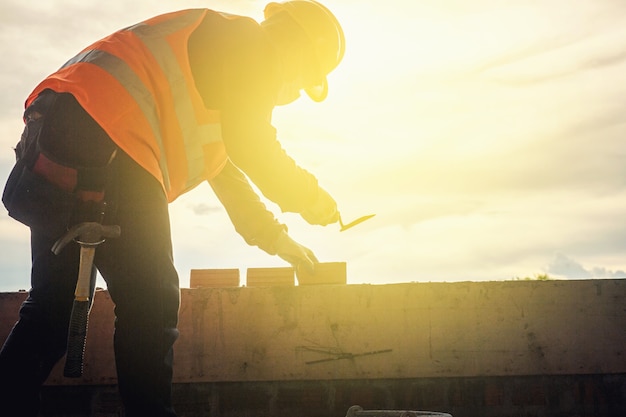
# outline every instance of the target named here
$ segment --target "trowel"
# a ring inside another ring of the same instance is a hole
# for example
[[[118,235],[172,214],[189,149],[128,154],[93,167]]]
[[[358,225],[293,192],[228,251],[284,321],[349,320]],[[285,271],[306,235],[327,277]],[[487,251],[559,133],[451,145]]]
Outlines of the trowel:
[[[346,231],[347,230],[371,218],[375,216],[375,214],[370,214],[358,218],[355,220],[346,224],[344,224],[341,218],[341,215],[339,216],[340,232]]]

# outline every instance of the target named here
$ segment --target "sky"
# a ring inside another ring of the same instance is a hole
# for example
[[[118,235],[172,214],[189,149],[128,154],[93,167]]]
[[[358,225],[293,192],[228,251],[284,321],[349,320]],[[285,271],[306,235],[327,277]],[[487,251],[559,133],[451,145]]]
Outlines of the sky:
[[[376,217],[342,233],[338,225],[310,226],[296,214],[283,213],[271,202],[265,201],[295,240],[312,249],[321,262],[347,262],[348,284],[508,280],[547,274],[554,278],[626,278],[626,82],[626,3],[620,0],[526,0],[422,1],[327,0],[323,3],[337,15],[344,29],[347,46],[344,62],[329,76],[330,92],[327,101],[315,104],[305,97],[288,106],[276,108],[272,119],[283,147],[303,167],[313,173],[336,200],[345,223],[368,213]],[[2,1],[0,8],[0,178],[4,184],[13,162],[13,147],[21,135],[23,103],[33,87],[88,44],[110,33],[160,13],[199,6],[261,19],[265,1],[108,0],[49,0],[44,2]],[[243,282],[248,267],[287,266],[284,261],[247,245],[237,233],[208,185],[202,185],[170,205],[175,261],[183,288],[189,285],[190,269],[239,268]],[[0,292],[28,289],[30,262],[28,228],[11,219],[3,208],[0,212]]]

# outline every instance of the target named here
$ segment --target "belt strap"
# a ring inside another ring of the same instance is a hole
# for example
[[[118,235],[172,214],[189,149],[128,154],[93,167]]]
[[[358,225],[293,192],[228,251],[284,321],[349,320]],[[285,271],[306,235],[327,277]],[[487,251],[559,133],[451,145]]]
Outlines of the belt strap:
[[[106,174],[106,167],[90,168],[73,168],[61,165],[48,158],[45,154],[39,153],[33,167],[33,172],[39,175],[51,183],[63,190],[69,193],[75,192],[80,200],[85,201],[100,201],[104,199],[104,189]]]

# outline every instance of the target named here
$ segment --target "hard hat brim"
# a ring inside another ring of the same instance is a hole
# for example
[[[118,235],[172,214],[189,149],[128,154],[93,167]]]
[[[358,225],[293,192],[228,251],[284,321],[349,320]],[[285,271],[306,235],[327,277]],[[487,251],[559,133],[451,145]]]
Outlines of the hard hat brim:
[[[328,84],[326,78],[324,78],[322,84],[312,87],[304,89],[306,93],[313,101],[317,102],[321,102],[327,97],[328,93]]]

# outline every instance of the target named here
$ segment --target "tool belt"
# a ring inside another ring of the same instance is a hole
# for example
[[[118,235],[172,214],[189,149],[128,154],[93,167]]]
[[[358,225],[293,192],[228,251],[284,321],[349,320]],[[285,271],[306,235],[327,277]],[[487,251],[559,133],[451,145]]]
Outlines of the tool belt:
[[[107,166],[94,168],[86,167],[70,167],[58,162],[56,158],[46,153],[40,145],[40,138],[44,130],[45,114],[56,98],[56,94],[50,90],[40,95],[26,111],[24,115],[26,125],[22,136],[15,149],[16,162],[7,180],[2,196],[2,200],[10,216],[33,229],[53,238],[60,236],[74,223],[78,208],[98,206],[104,204],[104,186]]]

